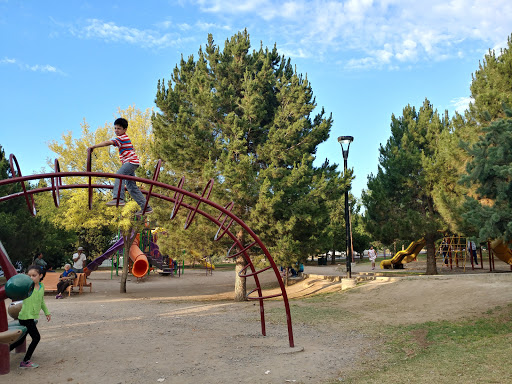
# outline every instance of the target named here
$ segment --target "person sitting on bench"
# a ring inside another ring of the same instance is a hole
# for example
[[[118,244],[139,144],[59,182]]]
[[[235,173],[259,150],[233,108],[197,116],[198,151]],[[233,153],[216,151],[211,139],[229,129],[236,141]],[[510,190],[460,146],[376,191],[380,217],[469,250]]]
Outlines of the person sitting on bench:
[[[70,264],[66,264],[64,268],[66,270],[59,276],[59,281],[57,285],[57,292],[56,299],[63,299],[63,295],[62,294],[68,287],[68,286],[72,285],[73,281],[77,276],[74,270],[72,269]]]

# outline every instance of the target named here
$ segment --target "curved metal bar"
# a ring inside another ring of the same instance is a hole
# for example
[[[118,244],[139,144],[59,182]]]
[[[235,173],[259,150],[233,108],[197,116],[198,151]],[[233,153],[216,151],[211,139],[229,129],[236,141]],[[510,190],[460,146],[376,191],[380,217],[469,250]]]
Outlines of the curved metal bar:
[[[269,266],[268,266],[258,271],[243,275],[241,273],[249,266],[246,266],[238,273],[239,277],[243,277],[245,278],[256,275],[269,269],[273,267]]]
[[[253,289],[253,290],[249,292],[246,296],[247,299],[250,300],[261,300],[278,297],[283,296],[283,294],[281,293],[266,296],[250,297],[251,294],[257,290],[258,289]]]
[[[185,181],[185,177],[183,176],[178,183],[177,189],[175,192],[173,199],[174,199],[174,203],[173,208],[171,212],[170,219],[171,220],[175,218],[184,198],[184,194],[183,193],[179,193],[179,190],[181,190],[183,186]]]
[[[197,199],[197,203],[196,207],[193,211],[189,211],[188,215],[187,216],[184,228],[185,230],[189,227],[193,220],[197,211],[198,211],[199,207],[205,196],[206,191],[207,192],[206,199],[207,201],[209,197],[213,187],[214,181],[213,179],[210,179],[207,184],[203,190],[201,197],[201,199]]]
[[[36,216],[37,212],[36,210],[34,201],[33,196],[28,194],[26,189],[25,182],[21,180],[21,184],[23,191],[23,192],[28,209],[32,216]],[[12,175],[14,179],[16,172],[19,176],[18,177],[22,178],[21,170],[20,169],[19,164],[14,154],[11,154],[9,158],[9,162]],[[14,168],[14,164],[16,165],[16,169]],[[29,198],[30,196],[30,200],[29,202]]]
[[[62,184],[62,178],[60,177],[52,177],[51,180],[52,188],[52,192],[54,203],[57,208],[60,206],[60,201],[59,188]],[[54,159],[54,168],[56,174],[60,173],[60,167],[58,159]]]
[[[93,189],[91,185],[92,183],[92,178],[93,177],[89,176],[88,181],[89,186],[88,189],[88,202],[89,210],[93,209],[92,208],[93,194]],[[86,169],[88,173],[92,173],[92,149],[88,147],[87,152],[87,158]]]
[[[130,176],[107,173],[81,172],[62,172],[58,174],[45,174],[28,176],[4,180],[0,180],[0,185],[2,185],[31,180],[58,176],[63,177],[70,177],[74,176],[83,177],[104,177],[117,178],[127,180],[132,180],[161,187],[175,192],[175,197],[178,196],[178,200],[182,200],[184,194],[196,200],[201,200],[215,209],[229,216],[238,224],[253,238],[267,258],[271,265],[281,289],[287,320],[290,347],[294,346],[290,309],[285,287],[281,278],[278,268],[267,249],[258,237],[242,220],[225,208],[213,202],[181,188],[169,185],[156,181]],[[183,204],[187,209],[196,211],[217,225],[221,224],[218,220],[207,213],[202,211],[187,204]],[[179,207],[177,199],[158,194],[152,194],[154,196],[167,201],[174,202],[175,206]],[[265,334],[264,327],[264,315],[261,297],[264,297],[260,294],[259,298],[250,298],[260,300],[260,313],[262,320],[262,333]],[[92,184],[84,184],[80,185],[63,185],[61,189],[76,188],[90,188]],[[20,196],[19,193],[0,198],[0,202]],[[42,188],[35,190],[31,190],[26,193],[30,194],[50,190],[50,188]],[[98,185],[94,185],[95,188],[105,189],[113,186]],[[236,237],[229,231],[227,231],[228,235],[237,243]],[[252,264],[247,255],[244,255],[245,259]],[[243,246],[240,244],[236,244],[241,250]],[[258,289],[261,290],[261,286],[257,283]],[[253,276],[257,280],[258,276]],[[252,265],[251,270],[254,270]]]
[[[220,236],[219,235],[220,230],[221,230],[224,225],[225,222],[228,217],[227,213],[224,219],[218,229],[214,237],[214,241],[217,241],[221,239],[229,229],[233,223],[234,219],[231,219],[231,220]],[[231,212],[234,206],[234,202],[232,201],[223,207],[228,210]],[[218,221],[225,214],[221,212],[217,219]]]
[[[258,242],[255,241],[234,255],[229,255],[230,252],[233,247],[233,245],[229,250],[227,255],[226,258],[233,258],[243,253],[246,254],[244,253]]]
[[[162,164],[162,160],[160,159],[159,159],[156,166],[154,174],[152,179],[153,181],[157,181],[159,176],[161,164]],[[146,209],[148,205],[152,190],[154,185],[152,184],[151,184],[148,192],[147,195],[145,204],[143,208],[143,215],[146,211]]]

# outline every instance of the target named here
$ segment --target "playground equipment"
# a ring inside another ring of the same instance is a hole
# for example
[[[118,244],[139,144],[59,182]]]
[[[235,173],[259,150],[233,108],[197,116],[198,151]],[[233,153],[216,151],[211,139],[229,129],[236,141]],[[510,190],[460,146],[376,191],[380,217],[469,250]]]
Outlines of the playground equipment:
[[[140,248],[144,251],[150,264],[157,267],[161,270],[160,274],[168,276],[169,275],[173,276],[174,275],[181,276],[181,270],[177,266],[177,262],[169,257],[161,254],[159,247],[156,243],[158,238],[158,233],[166,234],[166,231],[161,228],[151,230],[147,224],[146,227],[141,233],[141,244]]]
[[[510,265],[510,270],[512,270],[512,251],[509,249],[508,244],[504,243],[501,239],[496,239],[492,242],[488,241],[487,244],[489,250],[490,248],[489,257],[489,272],[495,270],[494,256],[498,257],[501,260]]]
[[[149,264],[146,256],[139,247],[139,238],[137,234],[133,239],[132,245],[130,246],[129,257],[132,262],[131,273],[138,278],[143,277],[148,272]],[[109,248],[106,252],[89,263],[84,269],[84,273],[89,276],[91,272],[95,270],[108,258],[114,253],[124,248],[124,239],[121,237],[116,243]]]
[[[451,235],[444,237],[436,252],[436,259],[444,259],[445,263],[441,263],[452,270],[454,266],[460,267],[466,270],[466,264],[468,259],[470,260],[472,269],[479,268],[475,266],[473,257],[471,257],[468,242],[466,237],[458,235]],[[489,272],[495,270],[494,261],[495,256],[504,262],[510,265],[512,271],[512,250],[509,249],[507,244],[500,239],[496,239],[492,241],[487,241],[487,245],[489,261]],[[478,265],[480,269],[484,269],[484,260],[481,247],[480,246],[478,251],[480,263]]]
[[[282,297],[286,316],[289,343],[290,347],[294,347],[293,335],[290,308],[285,287],[276,264],[267,248],[255,233],[245,223],[232,212],[235,203],[231,202],[223,206],[209,200],[214,183],[213,179],[209,180],[200,195],[184,190],[185,177],[181,178],[176,187],[158,181],[162,160],[158,161],[152,179],[144,179],[140,177],[110,173],[91,172],[91,152],[90,148],[87,152],[87,163],[86,172],[61,172],[58,160],[54,160],[54,172],[27,176],[22,176],[18,162],[12,153],[9,158],[10,169],[13,177],[9,179],[0,180],[0,186],[20,183],[23,192],[14,193],[0,198],[1,202],[23,196],[30,212],[34,217],[37,213],[33,198],[34,194],[51,191],[56,208],[60,205],[59,190],[78,188],[85,188],[88,192],[88,207],[92,209],[93,189],[113,189],[113,185],[97,184],[92,183],[92,177],[110,178],[135,181],[150,187],[141,191],[146,195],[146,202],[143,209],[145,212],[151,198],[157,198],[173,204],[170,219],[174,219],[180,208],[188,209],[188,213],[185,220],[185,229],[189,228],[197,213],[218,226],[214,241],[218,241],[227,235],[233,242],[227,253],[227,258],[243,257],[247,265],[239,271],[239,277],[244,278],[253,277],[256,288],[247,294],[247,300],[257,300],[259,304],[260,321],[262,335],[266,335],[264,300],[277,297]],[[272,271],[279,285],[280,293],[264,295],[258,275],[268,270]],[[270,265],[257,271],[248,252],[251,248],[256,246],[263,253]],[[27,190],[25,183],[29,181],[42,179],[50,180],[52,185]],[[87,183],[65,185],[61,180],[66,177],[87,177]],[[243,235],[238,237],[229,230],[233,223],[237,224],[237,231],[244,231]],[[200,209],[201,204],[207,204],[210,208],[207,212]],[[162,188],[166,193],[153,192],[154,187]],[[187,203],[182,200],[186,197],[197,203]],[[248,243],[242,244],[239,239],[248,239]]]
[[[491,244],[491,248],[494,253],[499,259],[512,266],[512,250],[509,249],[507,244],[505,244],[501,239],[497,239],[493,241],[492,240]]]
[[[140,278],[146,275],[149,269],[149,264],[146,256],[139,247],[140,238],[138,234],[137,234],[131,246],[130,247],[129,256],[132,262],[132,267],[131,271],[133,276]]]
[[[18,321],[9,323],[7,321],[7,313],[4,301],[7,297],[14,301],[22,300],[28,297],[32,294],[34,287],[34,283],[31,278],[23,274],[18,274],[11,262],[3,246],[0,241],[0,265],[5,273],[5,277],[8,279],[5,285],[0,287],[0,375],[10,373],[10,345],[18,340],[26,334],[27,328],[20,325]],[[15,353],[25,352],[26,348],[26,342],[15,349]]]
[[[468,253],[468,245],[467,238],[460,235],[452,235],[450,236],[446,236],[445,235],[436,252],[436,258],[443,260],[443,265],[448,266],[453,270],[454,263],[456,267],[462,267],[465,272],[466,267],[466,263],[468,259],[470,260],[474,270],[473,260]]]
[[[205,267],[206,273],[206,275],[210,274],[211,276],[215,267],[211,261],[211,257],[209,256],[205,256],[204,258],[200,260],[201,265],[204,267]]]
[[[397,252],[393,258],[381,261],[380,266],[381,269],[403,269],[403,265],[412,261],[415,260],[420,251],[422,250],[426,243],[425,239],[421,237],[421,239],[411,242],[407,249]]]

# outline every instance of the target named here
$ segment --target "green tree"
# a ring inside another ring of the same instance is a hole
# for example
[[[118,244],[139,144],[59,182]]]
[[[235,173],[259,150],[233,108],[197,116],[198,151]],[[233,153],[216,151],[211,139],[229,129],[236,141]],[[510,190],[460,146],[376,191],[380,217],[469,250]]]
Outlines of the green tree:
[[[507,117],[502,107],[503,104],[512,105],[512,33],[507,40],[507,47],[501,50],[498,56],[494,50],[490,50],[484,57],[483,63],[479,63],[479,69],[472,76],[472,82],[470,88],[471,92],[471,96],[473,100],[469,107],[470,116],[478,123],[485,126],[489,124],[488,122],[497,119]]]
[[[211,197],[224,202],[235,201],[233,212],[251,226],[268,219],[276,223],[275,237],[267,230],[263,237],[272,240],[270,246],[281,249],[288,254],[297,251],[296,259],[303,256],[296,244],[308,238],[303,231],[291,233],[299,227],[292,220],[304,220],[315,208],[313,203],[305,207],[307,198],[317,192],[315,182],[323,183],[321,172],[312,165],[317,146],[328,138],[332,120],[323,110],[311,119],[311,115],[316,105],[311,86],[308,80],[294,70],[289,60],[278,54],[277,49],[260,48],[251,52],[249,34],[245,30],[226,40],[223,51],[214,42],[210,34],[205,49],[199,48],[197,61],[191,56],[175,67],[169,82],[159,81],[155,103],[161,112],[153,115],[156,155],[163,159],[172,171],[167,180],[174,183],[183,175],[187,177],[187,189],[199,192],[211,177],[217,181]],[[238,279],[235,284],[235,300],[245,300],[245,279]],[[233,228],[242,243],[246,244],[243,231]],[[243,258],[237,259],[237,273],[245,266]],[[309,220],[311,232],[316,233],[313,220]],[[297,210],[284,207],[288,203],[292,204]],[[304,244],[311,250],[312,244]],[[258,214],[253,213],[256,207]]]
[[[463,206],[465,210],[463,217],[469,226],[477,236],[479,241],[483,242],[489,239],[500,238],[506,241],[512,240],[512,150],[512,109],[502,108],[507,117],[495,121],[483,129],[484,135],[467,151],[472,158],[467,167],[467,175],[462,178],[469,189],[474,189],[476,197],[468,196]]]
[[[367,233],[365,224],[364,223],[364,217],[358,212],[351,215],[351,225],[353,236],[353,245],[354,251],[362,255],[364,250],[368,249],[371,244],[371,236]],[[373,248],[377,248],[375,244]]]
[[[438,169],[437,150],[441,133],[449,128],[447,114],[442,118],[427,99],[418,111],[409,105],[403,109],[403,116],[399,118],[392,116],[391,129],[391,136],[384,147],[380,146],[380,155],[378,173],[368,177],[368,190],[363,192],[362,200],[366,208],[366,227],[375,239],[387,244],[399,239],[412,241],[422,237],[426,239],[427,255],[427,274],[437,274],[435,260],[435,241],[439,236],[439,232],[445,225],[433,201],[433,190],[438,178]]]
[[[88,209],[88,191],[84,189],[61,190],[61,204],[58,210],[50,205],[42,213],[43,217],[48,217],[54,224],[76,232],[78,236],[78,243],[85,248],[89,256],[102,254],[117,230],[120,212],[116,209],[105,209],[105,202],[110,200],[111,190],[94,190],[93,205],[92,211]],[[112,123],[107,123],[103,126],[93,131],[84,119],[80,138],[74,138],[71,132],[63,133],[61,141],[50,141],[49,148],[58,156],[61,171],[86,171],[87,148],[95,143],[111,139],[115,135],[112,130]],[[119,109],[116,115],[125,117],[129,122],[128,133],[134,145],[141,164],[136,173],[140,177],[152,177],[156,163],[150,155],[153,138],[151,123],[151,109],[142,111],[132,106],[124,110]],[[109,147],[104,149],[94,150],[92,157],[92,171],[110,173],[114,173],[119,169],[120,165],[117,148]],[[65,184],[80,183],[87,183],[88,179],[84,177],[63,178]],[[102,178],[93,178],[93,183],[102,184],[113,184],[112,179]]]
[[[456,113],[451,122],[451,129],[442,133],[438,157],[440,177],[433,194],[435,203],[449,228],[452,232],[475,237],[479,230],[463,219],[466,207],[464,203],[467,195],[474,199],[479,199],[473,183],[460,183],[461,178],[466,174],[466,167],[472,156],[468,149],[475,145],[486,132],[485,128],[494,121],[505,117],[505,113],[502,107],[503,103],[512,106],[512,35],[508,37],[507,47],[501,50],[498,56],[495,51],[491,50],[486,54],[482,63],[472,76],[472,82],[470,88],[472,101],[463,115]]]
[[[45,260],[49,266],[56,268],[62,266],[65,260],[65,255],[72,247],[75,237],[73,233],[62,229],[47,220],[41,215],[34,217],[29,213],[24,197],[17,197],[6,202],[0,203],[0,238],[13,262],[20,261],[24,267],[30,265],[36,255],[42,252]],[[0,145],[0,179],[6,179],[11,177],[10,168],[3,149]],[[20,184],[11,184],[0,188],[0,196],[5,196],[22,191]],[[38,211],[42,208],[37,194],[35,200]],[[30,190],[30,185],[26,182],[26,187]],[[43,180],[39,186],[45,185]]]

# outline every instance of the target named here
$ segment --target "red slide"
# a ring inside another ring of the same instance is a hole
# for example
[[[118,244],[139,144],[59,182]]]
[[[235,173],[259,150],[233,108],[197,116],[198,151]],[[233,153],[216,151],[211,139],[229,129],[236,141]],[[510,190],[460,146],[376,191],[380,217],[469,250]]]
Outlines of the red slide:
[[[138,278],[140,278],[146,275],[149,269],[149,264],[146,256],[139,247],[140,237],[138,233],[130,247],[129,256],[133,263],[132,270],[132,275]]]

